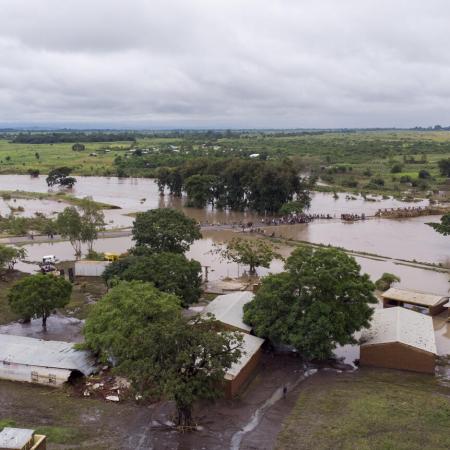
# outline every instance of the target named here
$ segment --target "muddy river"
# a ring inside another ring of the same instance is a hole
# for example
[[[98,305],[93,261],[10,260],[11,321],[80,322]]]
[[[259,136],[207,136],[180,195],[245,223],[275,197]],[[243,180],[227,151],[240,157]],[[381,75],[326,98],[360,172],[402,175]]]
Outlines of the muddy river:
[[[434,231],[424,223],[440,218],[432,217],[399,220],[370,219],[363,222],[349,223],[342,223],[339,219],[341,213],[363,213],[370,217],[380,208],[410,207],[410,203],[401,202],[392,198],[384,200],[377,196],[376,201],[366,201],[360,195],[353,200],[345,194],[340,194],[338,199],[327,193],[314,193],[310,213],[329,214],[336,220],[319,220],[309,224],[280,227],[275,234],[311,242],[335,245],[354,250],[378,254],[391,257],[436,263],[449,264],[450,240]],[[78,181],[73,189],[72,193],[79,197],[91,196],[98,201],[120,206],[121,210],[109,210],[105,212],[108,228],[127,227],[132,226],[133,218],[126,214],[166,206],[182,209],[185,213],[203,223],[230,223],[256,219],[251,213],[221,211],[209,208],[205,209],[184,208],[184,199],[176,199],[159,195],[156,185],[152,179],[131,178],[121,179],[114,177],[77,177]],[[0,190],[12,190],[17,189],[36,192],[48,192],[44,177],[34,178],[24,175],[0,175]],[[42,204],[40,212],[57,211],[62,208],[61,204],[51,201],[49,205]],[[426,205],[427,201],[413,204],[419,206]],[[33,205],[31,211],[39,210],[37,205]]]

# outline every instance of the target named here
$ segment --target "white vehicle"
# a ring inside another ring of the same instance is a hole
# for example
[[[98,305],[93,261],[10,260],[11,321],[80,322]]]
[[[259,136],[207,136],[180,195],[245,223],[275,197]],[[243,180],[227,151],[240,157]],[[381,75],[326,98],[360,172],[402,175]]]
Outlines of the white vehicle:
[[[42,261],[43,264],[55,264],[57,262],[57,258],[53,255],[46,255],[48,256],[43,256]]]

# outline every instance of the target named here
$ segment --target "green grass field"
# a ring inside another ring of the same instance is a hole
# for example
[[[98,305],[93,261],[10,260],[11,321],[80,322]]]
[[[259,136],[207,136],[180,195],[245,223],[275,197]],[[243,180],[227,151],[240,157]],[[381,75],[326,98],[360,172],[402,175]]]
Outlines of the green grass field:
[[[187,135],[183,138],[158,137],[142,134],[137,142],[87,143],[85,152],[72,151],[72,143],[54,144],[16,144],[0,138],[0,173],[26,173],[30,169],[38,169],[42,175],[59,166],[71,166],[75,175],[87,175],[108,176],[118,173],[113,161],[117,155],[124,157],[130,146],[146,149],[158,148],[155,153],[151,152],[138,158],[123,159],[132,168],[138,176],[152,176],[156,167],[177,164],[181,161],[201,156],[212,158],[231,156],[246,157],[253,152],[263,154],[270,159],[290,158],[299,169],[311,170],[329,184],[331,190],[345,191],[386,193],[399,196],[407,190],[424,197],[429,190],[448,190],[450,186],[447,179],[440,175],[437,164],[438,160],[450,157],[450,131],[357,131],[357,132],[290,135],[286,134],[250,133],[214,140]],[[425,180],[418,180],[419,170],[427,170],[431,177]],[[401,164],[401,173],[390,173],[394,164]],[[376,185],[373,181],[382,178],[384,185]],[[171,150],[169,145],[181,146],[181,150]],[[401,180],[408,175],[411,181],[407,184]],[[413,156],[415,163],[407,162]],[[98,156],[89,156],[94,151]]]
[[[438,385],[434,377],[404,372],[372,369],[363,369],[355,373],[335,375],[320,375],[311,378],[300,387],[300,393],[293,411],[285,421],[282,431],[278,437],[277,450],[420,450],[424,449],[443,450],[450,448],[450,389]]]

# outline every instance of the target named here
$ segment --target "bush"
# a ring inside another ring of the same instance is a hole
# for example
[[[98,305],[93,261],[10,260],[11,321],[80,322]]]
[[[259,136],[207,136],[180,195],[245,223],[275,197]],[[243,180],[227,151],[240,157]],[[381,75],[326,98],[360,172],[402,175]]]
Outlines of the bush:
[[[431,178],[431,177],[430,173],[426,170],[423,169],[419,171],[418,176],[421,179],[427,179]]]
[[[390,172],[393,173],[398,173],[402,172],[402,165],[398,163],[397,163],[393,165]]]
[[[412,182],[412,178],[408,175],[405,175],[400,177],[400,183],[408,183]]]
[[[380,177],[376,177],[371,179],[370,184],[381,187],[385,185],[385,183],[384,179]]]
[[[380,279],[378,279],[375,283],[375,288],[379,290],[384,292],[390,288],[392,284],[396,282],[400,282],[400,278],[393,274],[389,273],[383,273],[383,274]]]
[[[342,180],[342,186],[347,187],[354,188],[358,187],[358,181],[357,181],[353,178],[348,178],[350,179],[346,179]]]

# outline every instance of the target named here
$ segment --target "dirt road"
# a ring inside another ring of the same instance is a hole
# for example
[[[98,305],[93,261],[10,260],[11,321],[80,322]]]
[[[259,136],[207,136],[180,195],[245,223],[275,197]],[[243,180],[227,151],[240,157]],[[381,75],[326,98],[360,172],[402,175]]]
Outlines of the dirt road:
[[[42,426],[56,426],[66,430],[69,437],[65,442],[49,444],[48,449],[95,449],[146,450],[150,449],[185,450],[227,450],[231,448],[268,450],[272,449],[283,420],[293,407],[297,395],[288,390],[286,397],[275,395],[275,401],[264,409],[256,426],[248,432],[241,433],[238,447],[232,447],[233,436],[243,430],[252,420],[255,413],[284,386],[295,386],[304,374],[304,367],[297,358],[264,356],[262,369],[240,398],[231,401],[223,399],[213,403],[205,403],[197,406],[195,416],[200,426],[199,431],[188,433],[180,433],[167,426],[173,411],[173,405],[165,402],[148,406],[141,406],[131,402],[113,404],[91,399],[69,396],[69,390],[62,391],[21,383],[15,383],[0,381],[0,420],[12,420],[19,426],[37,427]]]

